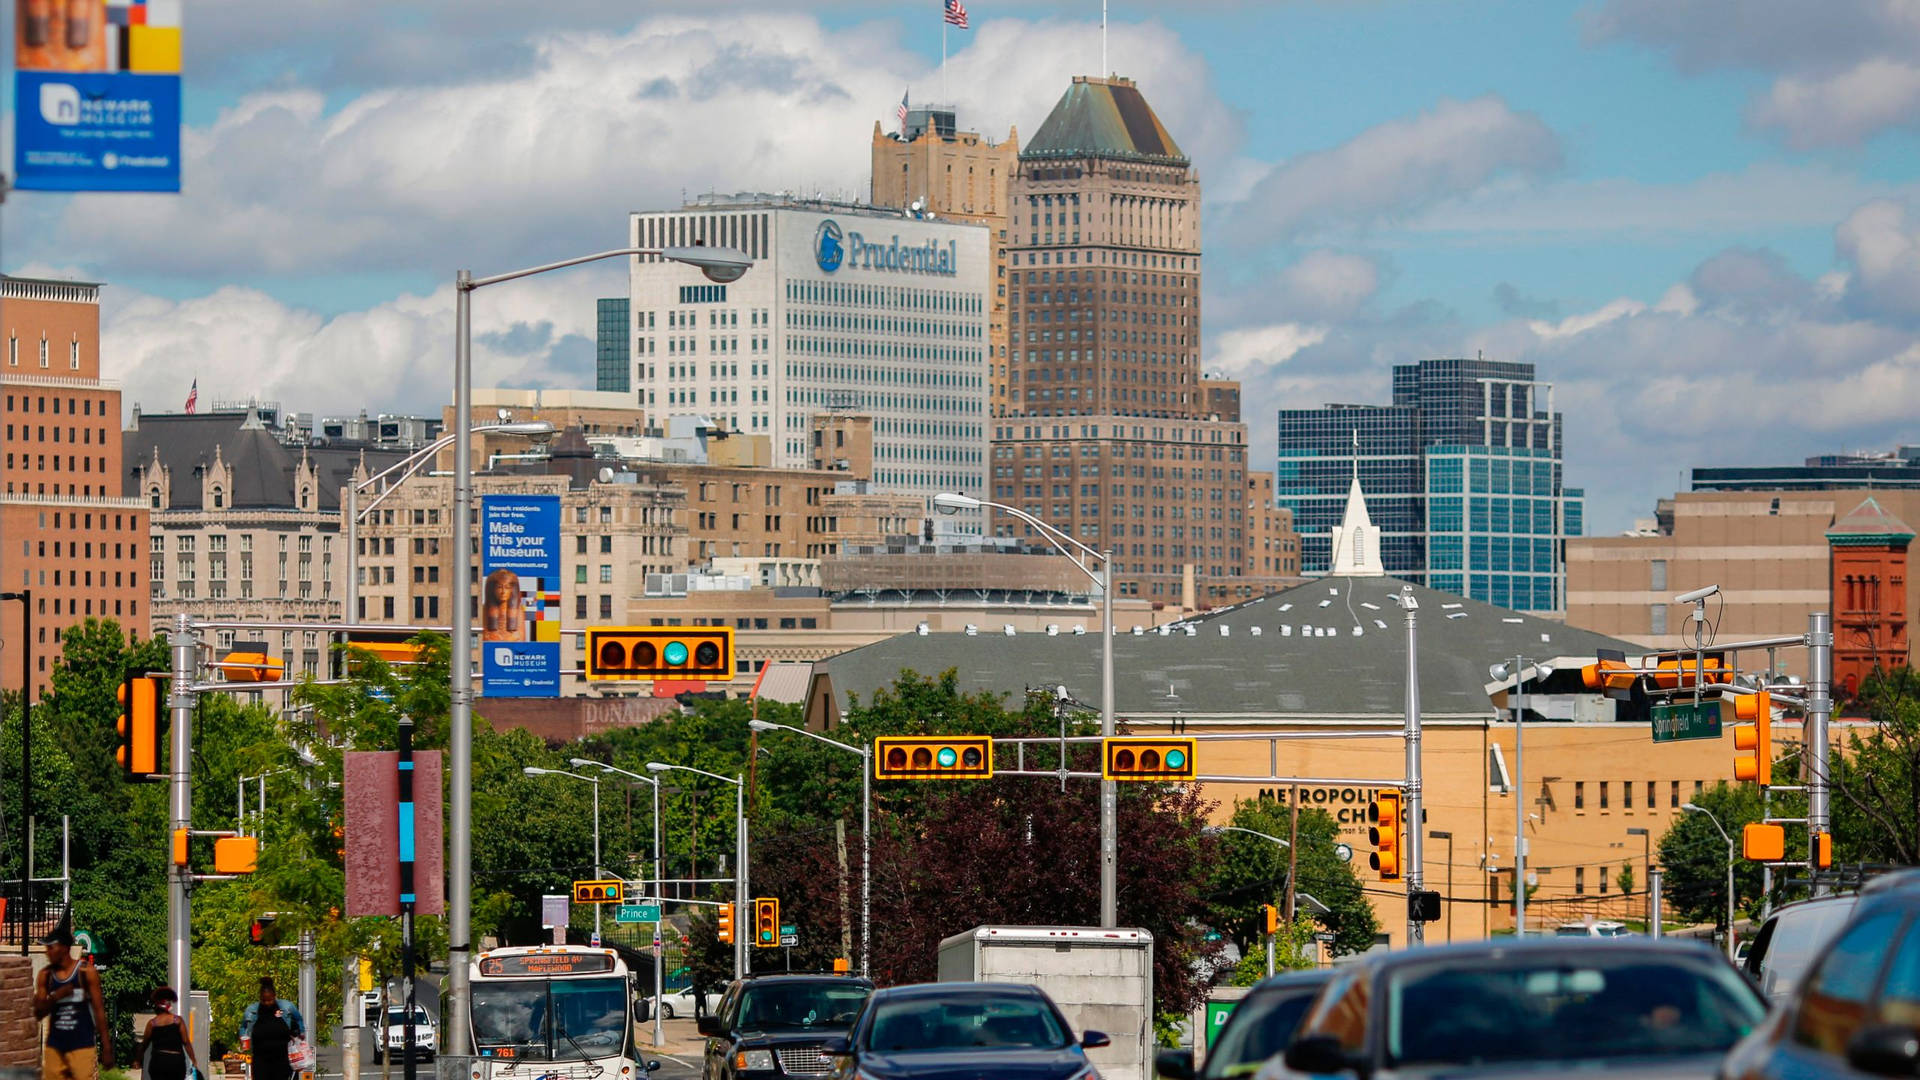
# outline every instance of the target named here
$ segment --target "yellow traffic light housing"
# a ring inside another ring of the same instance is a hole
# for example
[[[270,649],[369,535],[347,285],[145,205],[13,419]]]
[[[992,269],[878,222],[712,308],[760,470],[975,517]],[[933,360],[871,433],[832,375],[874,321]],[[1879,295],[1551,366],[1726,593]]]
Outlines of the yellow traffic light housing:
[[[257,837],[249,836],[220,837],[215,841],[214,872],[218,874],[252,874],[257,868],[259,841]]]
[[[1604,691],[1610,696],[1623,696],[1629,693],[1637,675],[1628,670],[1624,658],[1615,658],[1603,655],[1593,664],[1582,667],[1583,683],[1587,689]]]
[[[177,867],[186,867],[190,865],[189,848],[190,831],[185,828],[175,828],[171,834],[170,856],[172,864]]]
[[[1812,840],[1812,854],[1811,861],[1815,869],[1830,869],[1832,865],[1832,834],[1827,832],[1821,832],[1813,835]]]
[[[774,948],[780,945],[780,928],[779,901],[775,898],[755,898],[754,903],[754,946],[761,948]]]
[[[1724,683],[1731,680],[1733,673],[1722,658],[1710,655],[1700,659],[1686,658],[1661,660],[1652,678],[1655,685],[1662,689],[1677,689],[1703,683]]]
[[[1744,858],[1751,861],[1770,862],[1785,860],[1785,829],[1778,824],[1760,823],[1751,823],[1744,826],[1742,833],[1742,853]]]
[[[620,880],[589,880],[573,882],[573,899],[574,903],[617,904],[622,902],[623,884]]]
[[[1398,791],[1383,791],[1368,805],[1369,837],[1376,850],[1370,857],[1370,866],[1378,872],[1382,880],[1396,880],[1401,877],[1400,854],[1401,796]]]
[[[611,681],[653,680],[730,681],[734,676],[734,632],[731,627],[685,626],[650,626],[642,627],[589,627],[586,631],[585,677],[590,680]]]
[[[1196,776],[1195,759],[1195,739],[1189,738],[1140,737],[1114,737],[1103,740],[1102,774],[1104,779],[1119,781],[1190,781]]]
[[[987,779],[993,775],[991,736],[957,736],[885,736],[875,739],[874,766],[876,780],[939,779]]]
[[[1734,762],[1734,778],[1739,781],[1760,783],[1764,787],[1771,783],[1772,762],[1771,711],[1770,694],[1765,690],[1738,697],[1735,703],[1736,719],[1753,721],[1753,727],[1736,727],[1734,731],[1736,754]]]
[[[129,780],[141,781],[165,778],[162,765],[164,736],[171,717],[164,709],[164,679],[142,672],[129,674],[117,692],[121,710],[116,726],[117,737],[116,760]]]
[[[1279,920],[1278,916],[1279,910],[1277,906],[1269,904],[1262,906],[1264,931],[1268,935],[1273,935],[1277,932]]]
[[[716,933],[717,940],[723,943],[732,943],[734,939],[735,904],[730,903],[724,903],[719,906]]]

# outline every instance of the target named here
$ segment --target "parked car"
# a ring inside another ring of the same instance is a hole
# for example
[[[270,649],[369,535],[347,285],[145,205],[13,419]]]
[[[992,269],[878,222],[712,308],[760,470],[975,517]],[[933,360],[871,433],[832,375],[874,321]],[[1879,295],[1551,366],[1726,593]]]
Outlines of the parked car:
[[[1852,916],[1858,897],[1851,895],[1836,895],[1791,903],[1778,908],[1755,935],[1741,966],[1770,1001],[1777,1002],[1790,996],[1799,980],[1820,955],[1822,950],[1841,930]]]
[[[696,999],[693,989],[690,985],[677,990],[667,990],[659,1002],[664,1018],[670,1020],[682,1017],[693,1018],[699,1015],[703,1010],[696,1008]],[[707,994],[708,1003],[713,1004],[714,995]],[[650,995],[645,1000],[650,1004],[653,1000]]]
[[[1377,954],[1339,973],[1322,992],[1275,1070],[1262,1069],[1261,1076],[1354,1075],[1374,1080],[1445,1073],[1496,1074],[1509,1080],[1564,1077],[1572,1070],[1596,1079],[1713,1077],[1724,1052],[1760,1024],[1765,1015],[1765,1000],[1721,955],[1701,943],[1634,938],[1623,940],[1541,938],[1523,941],[1485,942]]]
[[[403,1004],[388,1007],[383,1028],[383,1037],[374,1044],[374,1064],[383,1062],[383,1051],[397,1062],[406,1061],[406,1010]],[[413,1012],[414,1033],[413,1048],[413,1060],[417,1062],[432,1060],[438,1048],[434,1020],[423,1006],[415,1005]]]
[[[1038,987],[1015,983],[953,982],[901,986],[875,991],[849,1034],[829,1041],[824,1050],[836,1080],[957,1080],[962,1077],[1000,1080],[1088,1080],[1097,1076],[1084,1051],[1111,1044],[1106,1033],[1088,1030],[1076,1038],[1058,1006]]]
[[[711,1014],[698,1020],[698,1032],[706,1038],[703,1068],[704,1080],[826,1074],[827,1067],[820,1054],[823,1044],[846,1033],[874,989],[868,980],[843,975],[777,975],[752,976],[732,982]]]
[[[1574,937],[1614,938],[1633,936],[1622,922],[1599,920],[1601,921],[1564,923],[1557,927],[1554,936],[1561,938]]]
[[[1734,1080],[1783,1080],[1920,1075],[1920,890],[1902,887],[1862,892],[1852,910],[1851,920],[1825,945],[1787,999],[1779,1004],[1764,1026],[1733,1049],[1722,1066],[1722,1076]]]
[[[1197,1080],[1225,1080],[1252,1075],[1267,1060],[1284,1051],[1318,993],[1333,978],[1331,969],[1278,974],[1255,985],[1236,1005],[1219,1032],[1209,1041]],[[1163,1049],[1156,1056],[1156,1073],[1166,1080],[1196,1080],[1193,1050]]]

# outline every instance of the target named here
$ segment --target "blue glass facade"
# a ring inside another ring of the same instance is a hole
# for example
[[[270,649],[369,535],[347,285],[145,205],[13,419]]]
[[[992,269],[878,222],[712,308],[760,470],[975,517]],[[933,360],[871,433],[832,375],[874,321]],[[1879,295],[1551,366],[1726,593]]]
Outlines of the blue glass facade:
[[[631,390],[632,364],[630,301],[628,297],[600,298],[597,302],[596,368],[596,390],[626,393]]]
[[[1548,411],[1548,387],[1535,381],[1533,365],[1471,359],[1440,359],[1394,367],[1392,406],[1341,405],[1280,411],[1276,495],[1293,513],[1302,538],[1302,570],[1325,573],[1330,564],[1330,532],[1340,520],[1356,465],[1388,573],[1495,605],[1529,611],[1564,610],[1564,538],[1583,532],[1583,491],[1563,486],[1560,414]]]

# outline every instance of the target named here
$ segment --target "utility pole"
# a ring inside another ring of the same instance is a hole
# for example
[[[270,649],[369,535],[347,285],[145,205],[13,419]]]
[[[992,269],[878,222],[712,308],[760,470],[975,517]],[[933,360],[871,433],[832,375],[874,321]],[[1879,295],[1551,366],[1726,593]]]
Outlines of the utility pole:
[[[1418,684],[1417,636],[1417,603],[1410,585],[1403,585],[1400,602],[1405,614],[1407,638],[1405,709],[1405,798],[1408,820],[1401,834],[1408,838],[1405,874],[1408,903],[1408,942],[1410,946],[1424,944],[1424,924],[1412,909],[1412,897],[1424,891],[1423,872],[1425,827],[1422,794],[1422,725]]]
[[[1829,890],[1815,866],[1814,852],[1819,837],[1830,830],[1829,727],[1832,706],[1831,693],[1833,639],[1830,612],[1816,612],[1809,615],[1808,647],[1809,651],[1808,707],[1806,733],[1809,849],[1808,868],[1814,897],[1825,896]]]
[[[1649,930],[1652,938],[1659,939],[1663,937],[1662,921],[1663,917],[1663,870],[1649,868],[1649,879],[1650,901],[1649,903],[1650,921]]]
[[[191,828],[192,795],[190,777],[192,745],[191,730],[196,698],[192,685],[196,669],[198,641],[187,614],[176,614],[170,644],[172,666],[169,701],[171,710],[169,834]],[[176,865],[169,867],[168,908],[168,980],[183,1002],[191,1000],[190,867]]]

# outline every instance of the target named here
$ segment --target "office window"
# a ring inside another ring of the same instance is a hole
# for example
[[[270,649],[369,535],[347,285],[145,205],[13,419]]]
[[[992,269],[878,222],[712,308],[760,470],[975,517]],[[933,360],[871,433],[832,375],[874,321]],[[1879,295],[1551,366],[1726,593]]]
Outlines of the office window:
[[[1657,808],[1656,785],[1656,781],[1646,781],[1646,807],[1651,810]]]
[[[1633,809],[1633,783],[1630,781],[1623,781],[1621,786],[1622,788],[1622,803],[1623,809]]]
[[[1609,889],[1608,867],[1604,866],[1596,867],[1596,876],[1598,883],[1598,890],[1599,894],[1604,895],[1608,893]]]
[[[1668,589],[1667,576],[1667,561],[1663,559],[1650,560],[1650,589],[1655,592],[1664,592]]]
[[[1585,895],[1585,867],[1574,867],[1574,891],[1575,895]]]
[[[605,584],[610,584],[613,580],[613,567],[609,564],[601,564],[599,568],[599,582]]]
[[[1680,790],[1680,780],[1671,781],[1670,807],[1673,809],[1679,809],[1681,805]]]
[[[1606,810],[1609,806],[1609,782],[1603,781],[1598,782],[1599,803],[1599,807]]]
[[[1667,633],[1667,608],[1665,604],[1656,603],[1649,606],[1649,626],[1651,634],[1662,635]]]
[[[1585,809],[1585,785],[1584,781],[1576,781],[1574,784],[1574,809],[1581,810]]]
[[[583,620],[587,619],[587,598],[585,594],[576,595],[575,614],[576,619]]]
[[[612,596],[603,593],[599,598],[599,610],[600,618],[609,620],[612,616]]]

